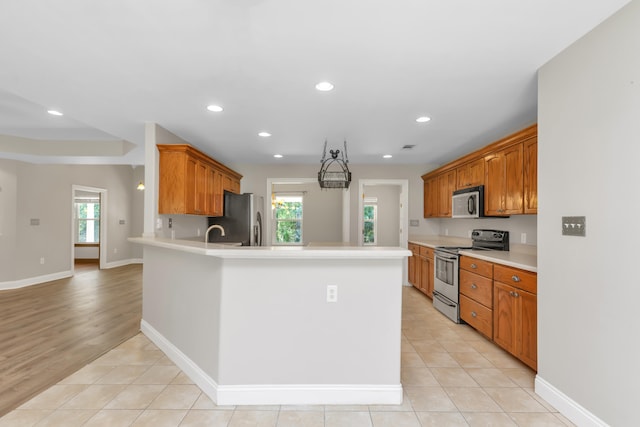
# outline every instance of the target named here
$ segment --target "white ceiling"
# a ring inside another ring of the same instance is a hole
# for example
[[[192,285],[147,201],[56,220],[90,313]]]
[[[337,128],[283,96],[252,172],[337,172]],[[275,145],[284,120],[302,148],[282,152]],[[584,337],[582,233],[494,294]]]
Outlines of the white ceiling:
[[[142,164],[144,160],[144,122],[155,122],[225,163],[318,163],[325,138],[331,147],[340,148],[346,138],[350,163],[442,163],[536,122],[537,96],[536,69],[626,4],[629,0],[193,0],[106,0],[19,0],[0,4],[0,157],[36,162]],[[323,79],[336,85],[332,92],[317,92],[313,86]],[[221,114],[206,111],[207,104],[219,104],[225,109]],[[423,114],[433,118],[430,123],[418,124],[414,119]],[[63,118],[46,114],[48,108],[64,112]],[[263,129],[273,134],[269,139],[256,136]],[[415,144],[414,150],[401,150],[405,144]],[[382,160],[382,154],[392,154],[394,159]],[[274,160],[275,152],[285,156]]]

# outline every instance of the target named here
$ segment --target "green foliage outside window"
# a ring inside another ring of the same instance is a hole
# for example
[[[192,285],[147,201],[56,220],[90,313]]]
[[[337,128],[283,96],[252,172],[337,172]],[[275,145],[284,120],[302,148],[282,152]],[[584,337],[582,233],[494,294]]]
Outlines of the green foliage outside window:
[[[376,210],[374,205],[364,205],[364,232],[363,230],[364,237],[364,244],[375,244],[375,222]]]
[[[285,197],[276,199],[275,220],[276,218],[276,243],[285,244],[298,244],[302,243],[302,210],[303,206],[301,197]]]
[[[100,203],[76,203],[77,217],[77,243],[95,243],[99,242],[100,230]]]

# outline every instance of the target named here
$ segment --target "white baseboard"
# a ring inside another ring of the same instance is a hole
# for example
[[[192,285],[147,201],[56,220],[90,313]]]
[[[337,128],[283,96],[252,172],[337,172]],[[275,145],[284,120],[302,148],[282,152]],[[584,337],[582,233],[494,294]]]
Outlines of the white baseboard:
[[[59,272],[50,274],[12,281],[0,282],[0,290],[16,289],[47,282],[61,279],[71,277],[72,275],[71,271],[63,271]]]
[[[136,258],[132,259],[127,259],[111,262],[106,263],[104,266],[105,269],[108,269],[115,268],[132,264],[141,264],[143,263],[142,259]]]
[[[603,421],[573,400],[548,382],[537,375],[535,379],[535,393],[539,395],[573,423],[579,426],[590,427],[608,427],[608,424]]]
[[[218,405],[300,405],[323,404],[373,404],[398,405],[402,403],[403,391],[401,384],[395,385],[329,385],[319,384],[265,385],[220,385],[148,323],[142,319],[141,324],[141,331],[157,346],[196,384]]]

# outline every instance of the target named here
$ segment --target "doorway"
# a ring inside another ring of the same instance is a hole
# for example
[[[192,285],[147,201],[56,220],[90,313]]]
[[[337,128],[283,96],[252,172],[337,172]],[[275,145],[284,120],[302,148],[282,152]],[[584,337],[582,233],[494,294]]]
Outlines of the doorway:
[[[408,180],[359,179],[359,193],[358,226],[359,234],[358,245],[363,246],[392,246],[407,247],[407,240],[406,231],[408,227],[408,216],[406,207],[408,202]]]
[[[72,185],[71,248],[71,273],[76,274],[76,268],[80,271],[87,271],[104,268],[106,261],[106,220],[107,190],[100,188]]]

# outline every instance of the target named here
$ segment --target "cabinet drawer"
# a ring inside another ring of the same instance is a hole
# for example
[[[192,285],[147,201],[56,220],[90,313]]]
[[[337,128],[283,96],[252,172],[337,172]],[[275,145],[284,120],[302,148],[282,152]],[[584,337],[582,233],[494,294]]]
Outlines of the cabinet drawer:
[[[418,255],[419,253],[419,246],[415,244],[409,243],[408,246],[408,250],[410,250],[413,254]]]
[[[433,258],[433,249],[428,247],[420,246],[419,245],[419,250],[420,256],[431,258]]]
[[[470,299],[463,295],[460,295],[460,317],[471,326],[478,331],[490,339],[492,339],[493,326],[492,317],[492,311],[484,306]]]
[[[491,279],[470,272],[465,270],[460,270],[460,293],[463,294],[481,304],[492,309],[493,295],[492,297],[493,289],[493,284]]]
[[[532,293],[537,294],[537,274],[532,272],[504,266],[496,264],[494,270],[494,280]]]
[[[492,278],[493,276],[493,263],[466,256],[460,256],[460,268],[464,270],[470,271],[474,273],[485,277]]]

